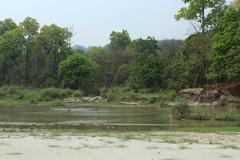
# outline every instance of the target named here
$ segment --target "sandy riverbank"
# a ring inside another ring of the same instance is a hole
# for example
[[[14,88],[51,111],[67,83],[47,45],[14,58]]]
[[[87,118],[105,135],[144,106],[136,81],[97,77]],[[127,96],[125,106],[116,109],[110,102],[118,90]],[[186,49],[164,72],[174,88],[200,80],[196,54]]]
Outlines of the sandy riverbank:
[[[238,160],[240,156],[240,134],[211,134],[189,133],[170,133],[165,132],[161,133],[154,133],[155,136],[143,139],[128,139],[112,137],[88,136],[71,135],[63,136],[36,136],[23,133],[0,133],[0,159],[3,160],[75,160],[204,160],[219,160],[223,159],[234,160]]]

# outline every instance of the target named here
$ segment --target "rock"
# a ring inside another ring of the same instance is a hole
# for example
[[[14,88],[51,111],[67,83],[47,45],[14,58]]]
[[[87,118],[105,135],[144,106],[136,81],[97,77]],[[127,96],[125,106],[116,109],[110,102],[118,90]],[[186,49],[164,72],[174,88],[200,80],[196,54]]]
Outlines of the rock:
[[[202,88],[189,88],[191,89],[186,89],[182,90],[179,92],[180,96],[181,96],[187,99],[188,101],[199,102],[200,98],[200,96],[204,91],[204,89]]]
[[[64,99],[64,102],[67,103],[81,103],[83,100],[79,98],[75,98],[72,97]]]
[[[212,103],[218,101],[221,96],[222,93],[220,91],[216,90],[207,90],[201,94],[199,98],[199,102],[204,103]]]
[[[220,97],[219,104],[221,106],[231,106],[240,107],[240,98],[239,97],[227,96],[224,95]]]
[[[85,97],[84,96],[83,101],[88,102],[95,102],[103,99],[101,98],[103,97],[97,96],[95,97]]]
[[[122,104],[127,105],[136,105],[136,106],[140,104],[132,102],[121,102]]]
[[[192,88],[188,89],[184,89],[179,92],[180,94],[189,95],[199,95],[205,90],[202,88]]]

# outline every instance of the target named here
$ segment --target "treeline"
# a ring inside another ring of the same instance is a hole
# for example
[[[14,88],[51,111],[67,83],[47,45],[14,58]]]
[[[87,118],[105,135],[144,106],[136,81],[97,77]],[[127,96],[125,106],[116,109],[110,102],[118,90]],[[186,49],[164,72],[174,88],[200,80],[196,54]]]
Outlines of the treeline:
[[[240,4],[239,0],[228,6],[224,0],[193,0],[186,2],[188,7],[182,8],[176,16],[177,20],[184,19],[189,20],[193,26],[195,32],[184,41],[178,40],[165,40],[159,41],[152,37],[136,39],[132,40],[126,30],[119,32],[112,32],[110,35],[110,43],[104,47],[95,47],[84,53],[79,50],[71,48],[71,41],[72,33],[66,28],[62,28],[55,25],[44,26],[40,28],[38,22],[32,18],[27,18],[19,24],[9,19],[0,22],[0,84],[23,85],[29,87],[61,87],[82,89],[87,93],[98,93],[103,88],[107,88],[117,86],[123,86],[136,91],[143,89],[147,89],[150,91],[156,91],[162,89],[171,89],[178,90],[188,87],[200,87],[208,84],[227,83],[233,83],[240,82]]]
[[[70,42],[72,34],[69,30],[65,28],[61,28],[55,25],[43,26],[41,29],[39,23],[35,19],[31,18],[27,18],[18,25],[11,19],[5,19],[4,21],[0,21],[0,79],[2,84],[21,85],[39,87],[55,85],[57,81],[58,63],[67,58],[71,53],[71,49]]]

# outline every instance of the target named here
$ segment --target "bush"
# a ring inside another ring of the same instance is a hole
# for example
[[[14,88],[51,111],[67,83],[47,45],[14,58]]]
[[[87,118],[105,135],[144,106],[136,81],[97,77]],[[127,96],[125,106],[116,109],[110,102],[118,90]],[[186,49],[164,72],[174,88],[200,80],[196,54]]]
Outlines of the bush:
[[[31,99],[30,102],[32,104],[37,104],[38,102],[38,100],[36,99]]]
[[[17,96],[21,96],[24,89],[20,87],[14,86],[3,86],[1,87],[0,88],[0,96],[2,97]]]
[[[53,107],[63,107],[64,106],[64,102],[61,100],[55,100],[53,101],[49,104]]]
[[[233,107],[228,108],[226,111],[225,111],[219,115],[218,115],[216,119],[218,120],[229,121],[235,121],[240,119],[239,111],[235,108]]]
[[[211,119],[211,115],[210,112],[213,112],[209,109],[207,109],[203,107],[198,106],[200,107],[196,107],[192,110],[191,119],[200,120],[204,120]]]
[[[72,90],[68,89],[64,89],[52,88],[49,88],[41,90],[41,96],[40,100],[43,101],[48,101],[56,99],[62,99],[67,97],[71,95],[72,95]]]
[[[71,55],[67,58],[68,59],[62,61],[59,65],[58,71],[59,77],[62,80],[63,86],[72,88],[73,89],[77,89],[79,88],[84,91],[90,93],[94,92],[97,82],[97,77],[98,65],[93,61],[85,55],[76,53]]]
[[[190,116],[191,112],[191,108],[184,99],[178,98],[177,97],[175,104],[175,106],[173,110],[174,118],[178,119],[182,119],[187,118]]]
[[[83,93],[81,90],[76,90],[75,92],[74,90],[73,97],[78,97],[79,98],[83,97],[84,94]]]

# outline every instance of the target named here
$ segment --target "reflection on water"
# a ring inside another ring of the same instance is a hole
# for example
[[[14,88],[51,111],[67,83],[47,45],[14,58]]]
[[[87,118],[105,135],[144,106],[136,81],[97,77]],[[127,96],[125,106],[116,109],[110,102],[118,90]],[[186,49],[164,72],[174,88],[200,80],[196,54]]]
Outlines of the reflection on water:
[[[74,126],[81,125],[104,125],[116,127],[119,126],[123,127],[129,126],[137,128],[138,127],[144,128],[149,127],[153,128],[176,127],[186,127],[190,126],[194,127],[205,126],[240,126],[240,122],[238,121],[233,122],[215,121],[194,121],[192,120],[178,121],[171,119],[170,108],[148,107],[99,107],[95,106],[91,107],[77,107],[75,106],[63,108],[53,108],[45,106],[34,106],[29,105],[25,106],[0,106],[0,123],[22,123],[29,124],[33,123],[42,124],[74,125]]]

